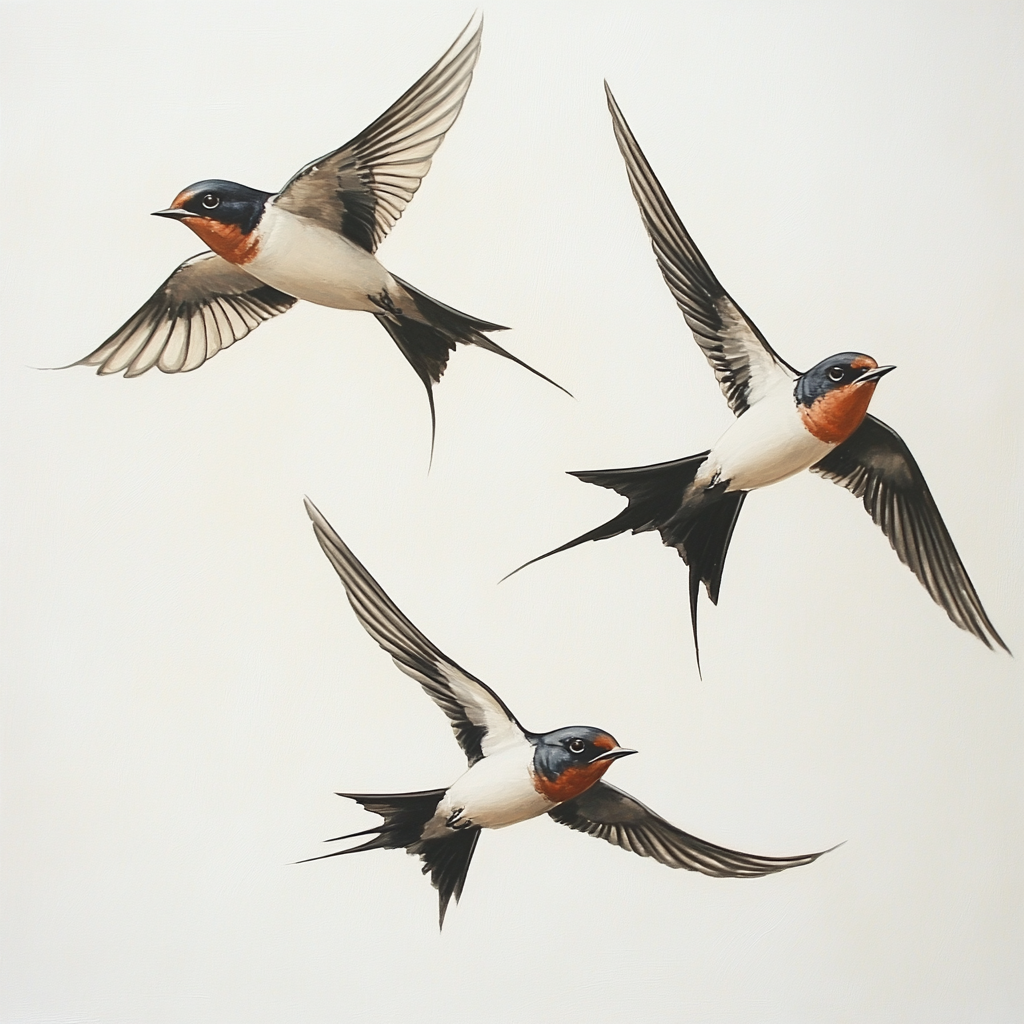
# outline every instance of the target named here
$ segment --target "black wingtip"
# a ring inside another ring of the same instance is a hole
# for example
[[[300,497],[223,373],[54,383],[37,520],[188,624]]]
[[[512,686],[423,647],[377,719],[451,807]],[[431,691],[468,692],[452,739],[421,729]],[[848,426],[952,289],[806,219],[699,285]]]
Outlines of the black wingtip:
[[[989,627],[992,638],[1000,648],[1006,652],[1011,658],[1014,657],[1013,653],[1001,637],[989,623]],[[989,645],[990,649],[994,649],[990,643]]]
[[[317,506],[313,503],[309,497],[304,495],[303,500],[305,510],[309,518],[315,527],[318,526],[329,525]]]
[[[815,862],[822,857],[838,849],[847,843],[846,839],[827,849],[814,853],[792,858],[792,860],[800,862],[791,866],[805,866]]]
[[[478,41],[482,33],[484,17],[480,9],[476,8],[469,19],[448,49],[431,69],[426,73],[428,75],[455,53],[461,54],[476,41]]]
[[[625,124],[625,120],[618,105],[613,93],[607,80],[605,79],[603,84],[606,98],[606,103],[614,121],[618,121]]]

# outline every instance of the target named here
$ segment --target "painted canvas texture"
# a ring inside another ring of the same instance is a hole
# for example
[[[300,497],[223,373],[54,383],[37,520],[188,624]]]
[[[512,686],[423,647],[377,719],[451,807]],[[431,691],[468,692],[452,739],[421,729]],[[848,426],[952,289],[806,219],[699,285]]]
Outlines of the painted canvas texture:
[[[98,347],[200,243],[178,225],[153,217],[190,183],[221,178],[269,191],[364,128],[440,56],[473,12],[456,4],[3,5],[3,445],[2,1020],[7,1021],[517,1021],[587,1015],[610,1021],[1015,1021],[1021,1014],[1024,675],[1015,659],[952,627],[851,494],[806,473],[752,494],[733,534],[719,605],[700,610],[701,679],[695,666],[685,568],[654,532],[579,546],[498,583],[514,567],[620,510],[622,498],[564,475],[567,470],[657,463],[706,448],[733,419],[658,270],[612,131],[602,83],[606,78],[680,216],[725,287],[790,363],[805,370],[830,352],[863,352],[898,368],[880,383],[870,408],[910,445],[995,627],[1018,656],[1023,640],[1019,386],[1024,305],[1022,14],[1013,6],[496,4],[486,6],[481,54],[463,107],[414,199],[378,249],[386,268],[449,305],[509,328],[500,344],[573,393],[574,399],[478,346],[458,349],[435,388],[436,446],[423,384],[372,316],[300,302],[192,373],[98,377],[81,367],[50,373]],[[311,534],[302,495],[309,494],[412,622],[495,689],[533,730],[595,722],[637,753],[614,765],[614,783],[698,835],[730,849],[782,856],[843,845],[809,866],[757,879],[726,879],[667,869],[539,818],[488,833],[439,935],[436,894],[401,851],[296,864],[327,850],[320,840],[371,826],[376,819],[334,793],[395,793],[446,785],[466,768],[445,719],[365,634]]]

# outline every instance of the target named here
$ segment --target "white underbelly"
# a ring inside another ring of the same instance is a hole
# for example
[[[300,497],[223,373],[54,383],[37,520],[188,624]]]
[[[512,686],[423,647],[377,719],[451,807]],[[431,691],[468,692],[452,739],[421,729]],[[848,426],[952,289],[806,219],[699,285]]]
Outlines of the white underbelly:
[[[701,471],[700,477],[718,475],[719,479],[729,482],[728,491],[751,490],[773,484],[810,467],[836,447],[820,440],[807,432],[791,394],[770,395],[746,411],[717,441]],[[708,481],[700,479],[700,483],[706,486]]]
[[[524,743],[505,752],[489,756],[476,763],[450,787],[424,831],[423,839],[451,833],[447,822],[458,810],[462,812],[453,823],[456,827],[470,824],[491,829],[501,828],[541,815],[556,806],[535,789],[530,771],[533,753],[533,747]]]
[[[259,247],[254,258],[243,266],[246,271],[265,283],[296,297],[328,307],[379,312],[381,308],[370,296],[397,292],[397,285],[375,256],[340,235],[304,218],[300,218],[269,205],[260,223]]]

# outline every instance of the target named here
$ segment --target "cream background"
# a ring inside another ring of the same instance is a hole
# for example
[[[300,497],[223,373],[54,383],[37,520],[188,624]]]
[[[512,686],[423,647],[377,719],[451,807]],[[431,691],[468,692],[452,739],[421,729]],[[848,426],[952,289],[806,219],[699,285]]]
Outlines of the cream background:
[[[588,545],[495,585],[515,565],[613,515],[621,499],[561,475],[567,469],[643,464],[707,448],[730,416],[654,265],[603,105],[604,76],[710,265],[781,353],[800,368],[846,348],[898,364],[872,405],[911,445],[997,629],[1023,656],[1020,396],[1024,329],[1024,17],[1018,4],[487,4],[483,54],[465,107],[417,197],[379,253],[386,266],[443,301],[516,328],[499,340],[575,393],[576,401],[483,351],[458,351],[437,391],[438,449],[428,476],[429,415],[420,383],[373,318],[301,305],[188,376],[98,379],[85,369],[40,373],[90,352],[199,244],[179,226],[148,217],[190,182],[214,175],[269,189],[364,127],[440,55],[473,11],[464,4],[2,4],[3,13],[3,1021],[8,1022],[238,1022],[417,1021],[1012,1022],[1023,1016],[1024,677],[1020,660],[991,652],[947,622],[848,493],[807,475],[750,498],[736,532],[717,610],[701,600],[704,682],[693,668],[684,567],[651,536]],[[482,836],[463,899],[438,937],[435,892],[397,852],[293,866],[329,837],[376,822],[332,792],[420,789],[449,783],[464,765],[442,715],[361,631],[301,509],[307,492],[397,602],[443,650],[494,686],[529,728],[597,724],[640,751],[608,776],[695,835],[752,852],[783,855],[847,843],[815,865],[763,880],[716,880],[660,867],[542,820]]]

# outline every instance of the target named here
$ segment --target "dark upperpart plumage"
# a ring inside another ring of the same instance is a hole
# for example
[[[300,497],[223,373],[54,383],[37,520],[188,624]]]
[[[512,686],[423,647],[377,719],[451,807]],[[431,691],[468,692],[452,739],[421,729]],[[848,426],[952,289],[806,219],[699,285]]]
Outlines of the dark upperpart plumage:
[[[832,355],[821,361],[799,376],[796,382],[794,395],[798,405],[811,406],[814,401],[850,384],[863,380],[866,375],[871,375],[872,379],[876,379],[894,367],[879,367],[873,358],[863,353],[853,352],[843,352]]]
[[[158,211],[157,215],[173,216],[173,210],[181,210],[226,224],[237,225],[244,234],[248,234],[256,227],[263,215],[267,201],[273,194],[233,182],[217,179],[208,179],[189,186],[181,192],[170,210]]]
[[[527,734],[536,744],[533,763],[536,770],[549,779],[555,779],[569,768],[586,766],[599,759],[615,746],[615,742],[606,731],[592,727],[575,726],[562,728],[543,734]]]

